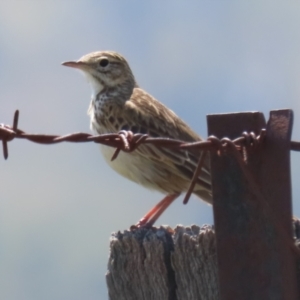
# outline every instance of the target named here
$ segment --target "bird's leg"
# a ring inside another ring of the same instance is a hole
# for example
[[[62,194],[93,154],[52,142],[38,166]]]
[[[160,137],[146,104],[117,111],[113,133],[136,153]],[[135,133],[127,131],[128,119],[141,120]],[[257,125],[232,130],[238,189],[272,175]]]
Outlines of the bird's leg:
[[[164,198],[154,207],[135,225],[138,227],[149,227],[153,226],[153,225],[161,215],[169,206],[180,194],[178,193],[176,194],[174,194],[168,195]]]

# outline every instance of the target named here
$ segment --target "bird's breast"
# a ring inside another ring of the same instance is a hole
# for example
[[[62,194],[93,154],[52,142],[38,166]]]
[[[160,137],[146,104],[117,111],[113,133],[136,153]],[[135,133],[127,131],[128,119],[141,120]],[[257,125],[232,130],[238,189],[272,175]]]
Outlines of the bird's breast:
[[[104,94],[100,95],[96,98],[92,99],[88,112],[90,116],[90,123],[91,129],[95,131],[99,134],[112,133],[118,132],[119,130],[115,124],[115,118],[114,116],[115,112],[113,108],[114,106],[112,101]]]
[[[110,99],[111,100],[105,101],[105,100],[101,102],[97,101],[91,104],[91,108],[89,110],[89,114],[91,118],[91,129],[95,130],[99,134],[113,133],[117,133],[123,130],[129,130],[135,133],[148,133],[142,128],[140,128],[139,124],[135,125],[133,124],[131,116],[123,113],[122,106],[118,103],[116,103]]]

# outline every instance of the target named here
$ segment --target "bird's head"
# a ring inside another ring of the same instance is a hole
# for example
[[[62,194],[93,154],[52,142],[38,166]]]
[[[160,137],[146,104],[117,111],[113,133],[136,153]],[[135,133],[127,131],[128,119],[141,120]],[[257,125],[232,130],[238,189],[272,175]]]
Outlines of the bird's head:
[[[94,94],[96,95],[104,89],[107,88],[113,88],[119,86],[123,84],[129,85],[133,88],[136,84],[133,74],[125,58],[119,54],[115,52],[111,51],[102,51],[100,52],[93,52],[89,54],[85,55],[76,61],[69,61],[62,63],[62,65],[78,69],[83,72],[86,76],[91,85]]]

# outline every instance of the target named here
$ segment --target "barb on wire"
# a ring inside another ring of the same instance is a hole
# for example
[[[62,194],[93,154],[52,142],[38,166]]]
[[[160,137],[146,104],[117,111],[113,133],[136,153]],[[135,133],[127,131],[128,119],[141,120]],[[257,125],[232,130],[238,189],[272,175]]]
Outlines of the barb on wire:
[[[7,142],[13,140],[15,136],[18,129],[17,128],[18,124],[19,112],[20,111],[16,110],[14,116],[13,123],[13,127],[11,128],[8,126],[1,124],[0,125],[0,139],[2,140],[3,150],[3,154],[5,159],[9,158],[8,157],[8,149]]]
[[[201,153],[197,167],[193,175],[193,177],[189,187],[188,191],[187,191],[183,201],[183,204],[187,204],[190,197],[193,191],[196,184],[196,182],[199,176],[203,166],[205,160],[206,154],[207,156],[207,151],[202,151]]]

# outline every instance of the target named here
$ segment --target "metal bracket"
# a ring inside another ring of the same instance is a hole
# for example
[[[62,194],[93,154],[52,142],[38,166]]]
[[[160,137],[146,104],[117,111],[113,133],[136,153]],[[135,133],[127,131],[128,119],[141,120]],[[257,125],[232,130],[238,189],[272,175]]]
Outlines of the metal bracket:
[[[230,300],[235,299],[252,300],[297,299],[298,295],[296,276],[296,258],[292,233],[291,183],[290,168],[290,143],[293,119],[293,112],[289,110],[279,110],[270,112],[270,118],[267,124],[262,113],[257,112],[211,115],[207,115],[208,134],[221,138],[226,137],[233,139],[241,136],[244,131],[258,133],[261,129],[266,128],[266,136],[263,143],[255,147],[246,147],[247,162],[241,165],[230,150],[223,153],[211,152],[211,159],[213,199],[219,273],[220,295],[221,300]]]

